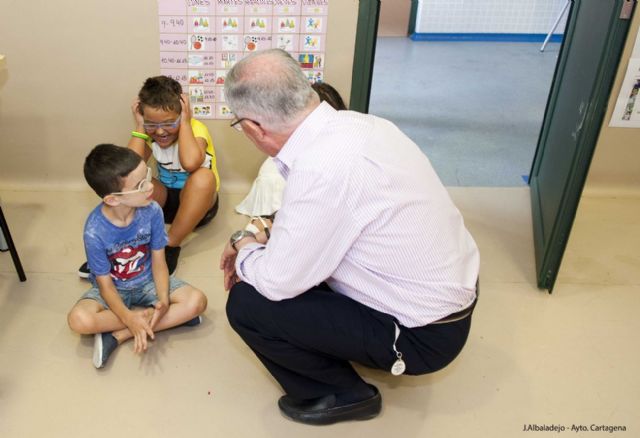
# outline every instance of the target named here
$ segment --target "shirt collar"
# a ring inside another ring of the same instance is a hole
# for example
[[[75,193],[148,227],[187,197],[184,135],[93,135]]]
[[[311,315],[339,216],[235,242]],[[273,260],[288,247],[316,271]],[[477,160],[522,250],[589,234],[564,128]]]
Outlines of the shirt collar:
[[[280,172],[285,179],[288,177],[289,170],[298,156],[303,152],[306,146],[312,144],[330,118],[337,112],[332,106],[325,102],[321,102],[302,122],[295,130],[276,156],[274,160]]]

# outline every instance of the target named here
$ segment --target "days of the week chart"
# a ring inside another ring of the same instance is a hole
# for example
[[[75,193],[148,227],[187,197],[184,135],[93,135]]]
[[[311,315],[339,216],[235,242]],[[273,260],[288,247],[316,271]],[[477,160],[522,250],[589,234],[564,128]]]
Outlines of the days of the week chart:
[[[298,61],[311,82],[323,81],[329,0],[158,0],[160,60],[160,73],[178,80],[189,95],[193,116],[202,119],[226,119],[234,117],[225,102],[224,93],[224,82],[227,71],[246,54],[264,49],[279,48],[288,52]]]

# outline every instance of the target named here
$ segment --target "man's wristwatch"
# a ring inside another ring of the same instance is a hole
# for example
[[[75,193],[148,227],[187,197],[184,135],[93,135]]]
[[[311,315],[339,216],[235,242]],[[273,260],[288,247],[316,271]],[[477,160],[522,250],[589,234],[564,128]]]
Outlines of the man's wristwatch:
[[[230,238],[230,243],[234,250],[238,251],[238,250],[235,245],[241,240],[246,237],[252,237],[255,239],[256,237],[254,233],[250,231],[246,230],[242,229],[244,230],[239,230],[233,233]]]

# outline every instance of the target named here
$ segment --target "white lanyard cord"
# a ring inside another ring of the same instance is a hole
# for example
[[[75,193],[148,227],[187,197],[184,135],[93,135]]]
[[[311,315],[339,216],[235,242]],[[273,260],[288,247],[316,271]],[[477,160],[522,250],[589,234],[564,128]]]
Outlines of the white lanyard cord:
[[[397,324],[394,321],[395,331],[395,337],[394,342],[392,347],[398,359],[401,359],[403,355],[402,354],[402,353],[398,351],[396,347],[396,343],[398,339],[400,334],[400,330]]]

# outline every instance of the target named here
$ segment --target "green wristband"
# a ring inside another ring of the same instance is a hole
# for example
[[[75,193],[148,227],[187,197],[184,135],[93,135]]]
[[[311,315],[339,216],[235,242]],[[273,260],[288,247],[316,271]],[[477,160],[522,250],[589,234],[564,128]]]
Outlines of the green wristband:
[[[135,131],[131,131],[131,135],[134,137],[140,138],[146,141],[150,141],[151,139],[151,137],[149,135]]]

